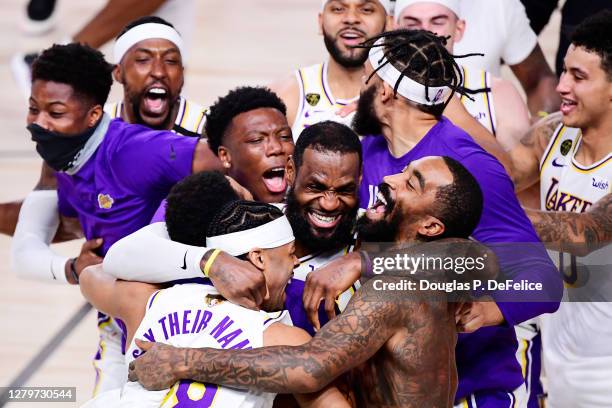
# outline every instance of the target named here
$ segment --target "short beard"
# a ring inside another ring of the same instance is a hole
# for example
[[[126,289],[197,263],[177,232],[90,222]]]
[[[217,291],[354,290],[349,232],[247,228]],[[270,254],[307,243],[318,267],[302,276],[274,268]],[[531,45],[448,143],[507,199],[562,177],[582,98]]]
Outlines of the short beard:
[[[328,251],[341,248],[349,244],[352,240],[356,216],[359,206],[357,205],[347,213],[342,215],[342,218],[331,235],[327,237],[319,237],[313,233],[312,227],[298,202],[292,189],[289,189],[286,200],[286,209],[285,213],[289,221],[296,239],[302,246],[306,248],[312,253],[322,251]]]
[[[396,238],[398,235],[401,218],[397,212],[391,218],[391,220],[381,219],[383,220],[373,221],[366,217],[366,215],[362,216],[357,222],[357,228],[360,240],[366,242],[374,243],[381,242],[389,243],[390,242],[395,242]]]
[[[337,45],[333,37],[324,31],[323,32],[324,43],[328,52],[334,61],[335,61],[340,65],[345,68],[352,69],[361,68],[365,63],[368,57],[368,49],[361,49],[352,55],[344,55]]]
[[[372,85],[360,94],[356,113],[352,123],[353,130],[358,134],[363,136],[372,135],[378,135],[382,134],[382,128],[374,109],[374,101],[377,88],[375,85]]]

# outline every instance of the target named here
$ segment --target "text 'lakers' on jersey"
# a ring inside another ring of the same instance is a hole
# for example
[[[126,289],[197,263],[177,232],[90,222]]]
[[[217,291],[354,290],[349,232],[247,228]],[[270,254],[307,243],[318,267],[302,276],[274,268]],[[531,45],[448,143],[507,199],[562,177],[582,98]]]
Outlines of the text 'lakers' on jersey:
[[[158,291],[151,296],[145,316],[135,334],[135,338],[160,342],[178,347],[229,349],[246,349],[262,347],[264,330],[273,323],[283,319],[285,312],[269,313],[250,310],[231,303],[222,298],[212,286],[201,284],[185,284]],[[134,383],[127,383],[122,392],[121,402],[124,406],[155,407],[235,407],[250,408],[271,406],[274,394],[248,392],[210,384],[202,384],[189,381],[180,381],[169,390],[151,392]],[[142,353],[133,340],[126,354],[127,364]]]
[[[571,406],[608,407],[612,398],[612,341],[612,280],[609,275],[612,262],[612,246],[608,245],[582,257],[554,251],[549,252],[565,281],[566,290],[559,309],[555,314],[541,316],[544,361],[547,372],[555,374],[548,376],[549,402],[551,406]],[[560,125],[555,131],[541,161],[541,201],[543,210],[581,213],[589,210],[592,205],[609,193],[612,180],[612,152],[589,166],[579,163],[574,156],[580,147],[582,137],[581,130]]]
[[[173,128],[171,130],[180,135],[195,137],[200,137],[205,123],[205,119],[206,109],[199,105],[185,99],[184,97],[180,96],[179,103],[179,107]],[[124,108],[123,101],[113,103],[107,103],[104,107],[104,111],[113,119],[123,117],[123,112]]]
[[[303,68],[296,71],[296,77],[300,90],[300,99],[295,121],[292,126],[292,130],[294,141],[297,141],[300,134],[305,128],[314,124],[328,120],[332,120],[350,126],[354,115],[353,113],[344,117],[337,115],[337,111],[356,100],[358,96],[349,100],[341,99],[335,99],[332,93],[328,82],[327,71],[327,63],[322,63]]]

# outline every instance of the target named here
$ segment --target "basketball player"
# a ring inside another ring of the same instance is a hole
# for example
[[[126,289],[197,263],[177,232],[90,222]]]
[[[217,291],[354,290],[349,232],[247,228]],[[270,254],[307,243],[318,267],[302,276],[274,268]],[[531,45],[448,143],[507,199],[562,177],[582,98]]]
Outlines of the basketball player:
[[[287,166],[286,178],[291,187],[288,192],[285,213],[294,231],[296,238],[296,252],[301,264],[294,269],[294,277],[288,286],[286,308],[290,313],[293,324],[314,335],[314,329],[307,318],[302,301],[304,282],[310,272],[351,251],[353,247],[352,233],[358,206],[357,193],[361,168],[361,146],[355,133],[345,126],[331,121],[326,121],[310,126],[298,140],[294,153]],[[109,251],[104,260],[104,271],[122,280],[153,282],[165,282],[176,278],[187,279],[201,277],[207,249],[194,247],[196,241],[183,245],[170,241],[165,227],[162,223],[148,226],[116,243]],[[190,225],[198,221],[190,218],[191,214],[201,212],[200,208],[202,199],[185,196],[182,200],[195,202],[193,208],[183,210],[185,224]],[[342,293],[337,300],[338,311],[344,309],[355,287],[351,287]],[[335,296],[326,305],[331,316],[336,305]],[[211,107],[211,111],[221,114],[222,106]],[[328,320],[322,312],[320,318],[323,323]],[[215,122],[207,119],[207,126]]]
[[[373,44],[366,67],[368,81],[360,97],[359,107],[355,120],[355,129],[358,133],[377,135],[363,139],[364,168],[360,192],[360,204],[362,208],[370,207],[376,202],[377,186],[385,176],[399,171],[410,162],[426,155],[435,154],[447,155],[459,161],[474,174],[483,192],[484,200],[483,215],[473,235],[478,240],[484,242],[540,242],[516,199],[511,181],[500,164],[482,149],[466,134],[441,115],[454,87],[460,80],[452,75],[459,73],[453,66],[453,59],[439,37],[421,30],[398,30],[370,40]],[[505,295],[514,300],[523,295],[511,292],[495,294],[497,302],[479,303],[473,314],[465,322],[470,332],[486,326],[475,333],[460,336],[457,348],[459,383],[456,403],[461,403],[464,398],[473,399],[481,406],[501,406],[512,401],[520,402],[524,395],[523,376],[515,356],[516,342],[513,325],[543,313],[556,310],[562,289],[553,266],[541,245],[526,248],[523,258],[517,259],[512,249],[496,248],[502,270],[509,278],[543,283],[545,290],[540,302],[503,302]],[[312,311],[317,309],[321,296],[311,296],[311,292],[325,295],[347,289],[346,280],[339,276],[334,270],[345,269],[348,275],[353,269],[330,264],[328,269],[323,268],[310,274],[306,283],[305,294],[312,300],[304,304],[311,317]],[[350,262],[352,256],[338,262]],[[429,74],[429,87],[425,86]]]
[[[140,343],[147,353],[130,363],[130,380],[138,380],[148,389],[162,389],[180,379],[193,379],[241,388],[274,392],[312,392],[320,389],[346,371],[358,406],[451,407],[457,381],[454,351],[456,332],[454,314],[455,304],[448,304],[444,293],[429,293],[429,301],[420,297],[426,293],[386,290],[379,288],[382,283],[400,283],[400,276],[384,274],[367,282],[358,290],[345,311],[322,328],[311,341],[301,346],[264,348],[250,351],[175,348],[156,343]],[[399,247],[415,241],[439,239],[443,236],[468,237],[478,222],[482,205],[482,195],[476,181],[464,167],[454,160],[446,157],[431,157],[413,162],[404,173],[386,177],[381,188],[384,199],[367,212],[360,233],[365,240],[379,238],[371,232],[385,230],[387,237]]]
[[[152,131],[145,127],[112,120],[101,110],[112,84],[111,69],[99,52],[78,44],[57,45],[45,51],[34,66],[32,93],[28,118],[28,128],[42,158],[57,172],[59,213],[65,216],[78,218],[87,239],[102,237],[98,254],[102,257],[113,242],[146,224],[164,196],[173,184],[192,172],[216,166],[216,162],[207,161],[206,145],[195,138],[180,137],[169,131]],[[78,274],[73,261],[66,264],[66,274],[72,283],[78,283]],[[112,388],[115,377],[104,383],[105,378],[100,382]],[[133,163],[138,163],[140,172],[134,170]]]
[[[175,223],[183,221],[177,218],[186,208],[183,198],[199,191],[199,206],[204,213],[198,226],[199,235],[198,244],[205,244],[244,258],[264,274],[269,295],[258,312],[231,303],[222,298],[212,286],[199,283],[178,284],[161,290],[157,286],[138,282],[121,282],[105,274],[99,266],[87,269],[83,274],[80,290],[96,307],[125,320],[131,342],[125,361],[130,362],[142,352],[132,338],[158,339],[174,346],[234,348],[254,348],[272,345],[300,345],[311,338],[302,330],[282,323],[286,314],[283,310],[284,292],[296,263],[294,239],[288,220],[277,207],[250,201],[240,201],[229,183],[221,174],[204,172],[187,177],[173,188],[168,199],[168,224],[172,239],[178,242],[192,242],[191,229]],[[214,400],[217,405],[230,407],[255,407],[271,405],[273,395],[262,393],[251,393],[214,385],[181,381],[169,390],[149,392],[136,383],[127,383],[121,392],[120,403],[126,406],[150,407],[183,405],[189,403],[204,406]],[[318,395],[296,396],[301,405],[310,407],[349,406],[337,389],[331,387]],[[90,406],[115,406],[109,401],[103,399],[120,398],[117,390],[111,395],[102,396]],[[208,238],[200,232],[208,223]]]
[[[490,72],[461,65],[464,83],[465,87],[474,91],[479,90],[487,90],[473,95],[460,95],[461,101],[470,114],[494,135],[505,150],[509,150],[514,147],[530,127],[529,112],[519,93],[511,82],[498,77],[494,77]],[[461,41],[466,27],[466,22],[460,18],[460,0],[401,0],[396,3],[394,17],[397,28],[418,29],[423,29],[447,38],[446,47],[451,54],[455,44]],[[519,198],[523,206],[531,208],[539,208],[539,189],[537,185],[519,194]]]
[[[298,70],[288,78],[271,85],[271,89],[281,97],[287,106],[287,118],[292,127],[294,140],[296,140],[304,128],[320,121],[333,119],[349,125],[353,115],[342,118],[335,112],[358,98],[363,72],[363,66],[368,54],[362,50],[353,47],[368,38],[384,31],[391,23],[392,8],[391,1],[385,0],[322,0],[322,7],[318,17],[319,32],[323,37],[325,46],[330,56],[326,62],[302,68]]]
[[[611,40],[612,12],[602,12],[578,26],[564,61],[564,69],[557,89],[562,99],[561,112],[547,117],[531,130],[518,146],[510,152],[514,169],[513,175],[517,191],[540,180],[542,211],[584,213],[609,194],[612,181],[612,68]],[[558,312],[542,320],[542,340],[546,370],[552,374],[548,379],[548,406],[602,407],[609,405],[612,395],[609,381],[612,352],[610,345],[612,321],[611,292],[609,274],[600,270],[611,262],[610,246],[607,245],[585,256],[557,253],[553,256],[567,284],[575,287],[568,291],[568,299],[581,302],[563,302]],[[540,226],[543,239],[558,240]],[[593,240],[593,233],[584,236],[589,241]]]

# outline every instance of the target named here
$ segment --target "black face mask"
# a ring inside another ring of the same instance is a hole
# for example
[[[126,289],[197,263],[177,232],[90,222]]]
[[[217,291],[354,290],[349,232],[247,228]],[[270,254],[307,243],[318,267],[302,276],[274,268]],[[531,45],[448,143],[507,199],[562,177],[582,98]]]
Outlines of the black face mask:
[[[69,169],[77,155],[83,148],[94,133],[100,121],[96,125],[79,134],[70,136],[65,134],[47,130],[36,124],[31,124],[27,126],[27,130],[32,134],[32,141],[36,142],[36,149],[39,154],[51,168],[57,171],[64,171]]]

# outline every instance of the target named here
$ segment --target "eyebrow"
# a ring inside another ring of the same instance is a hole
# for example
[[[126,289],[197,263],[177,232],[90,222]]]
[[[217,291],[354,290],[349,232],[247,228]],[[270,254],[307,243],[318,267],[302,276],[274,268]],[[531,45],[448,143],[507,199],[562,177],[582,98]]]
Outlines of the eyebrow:
[[[414,174],[417,178],[418,179],[421,190],[424,190],[425,184],[425,180],[421,172],[417,171],[419,170],[414,170]]]

